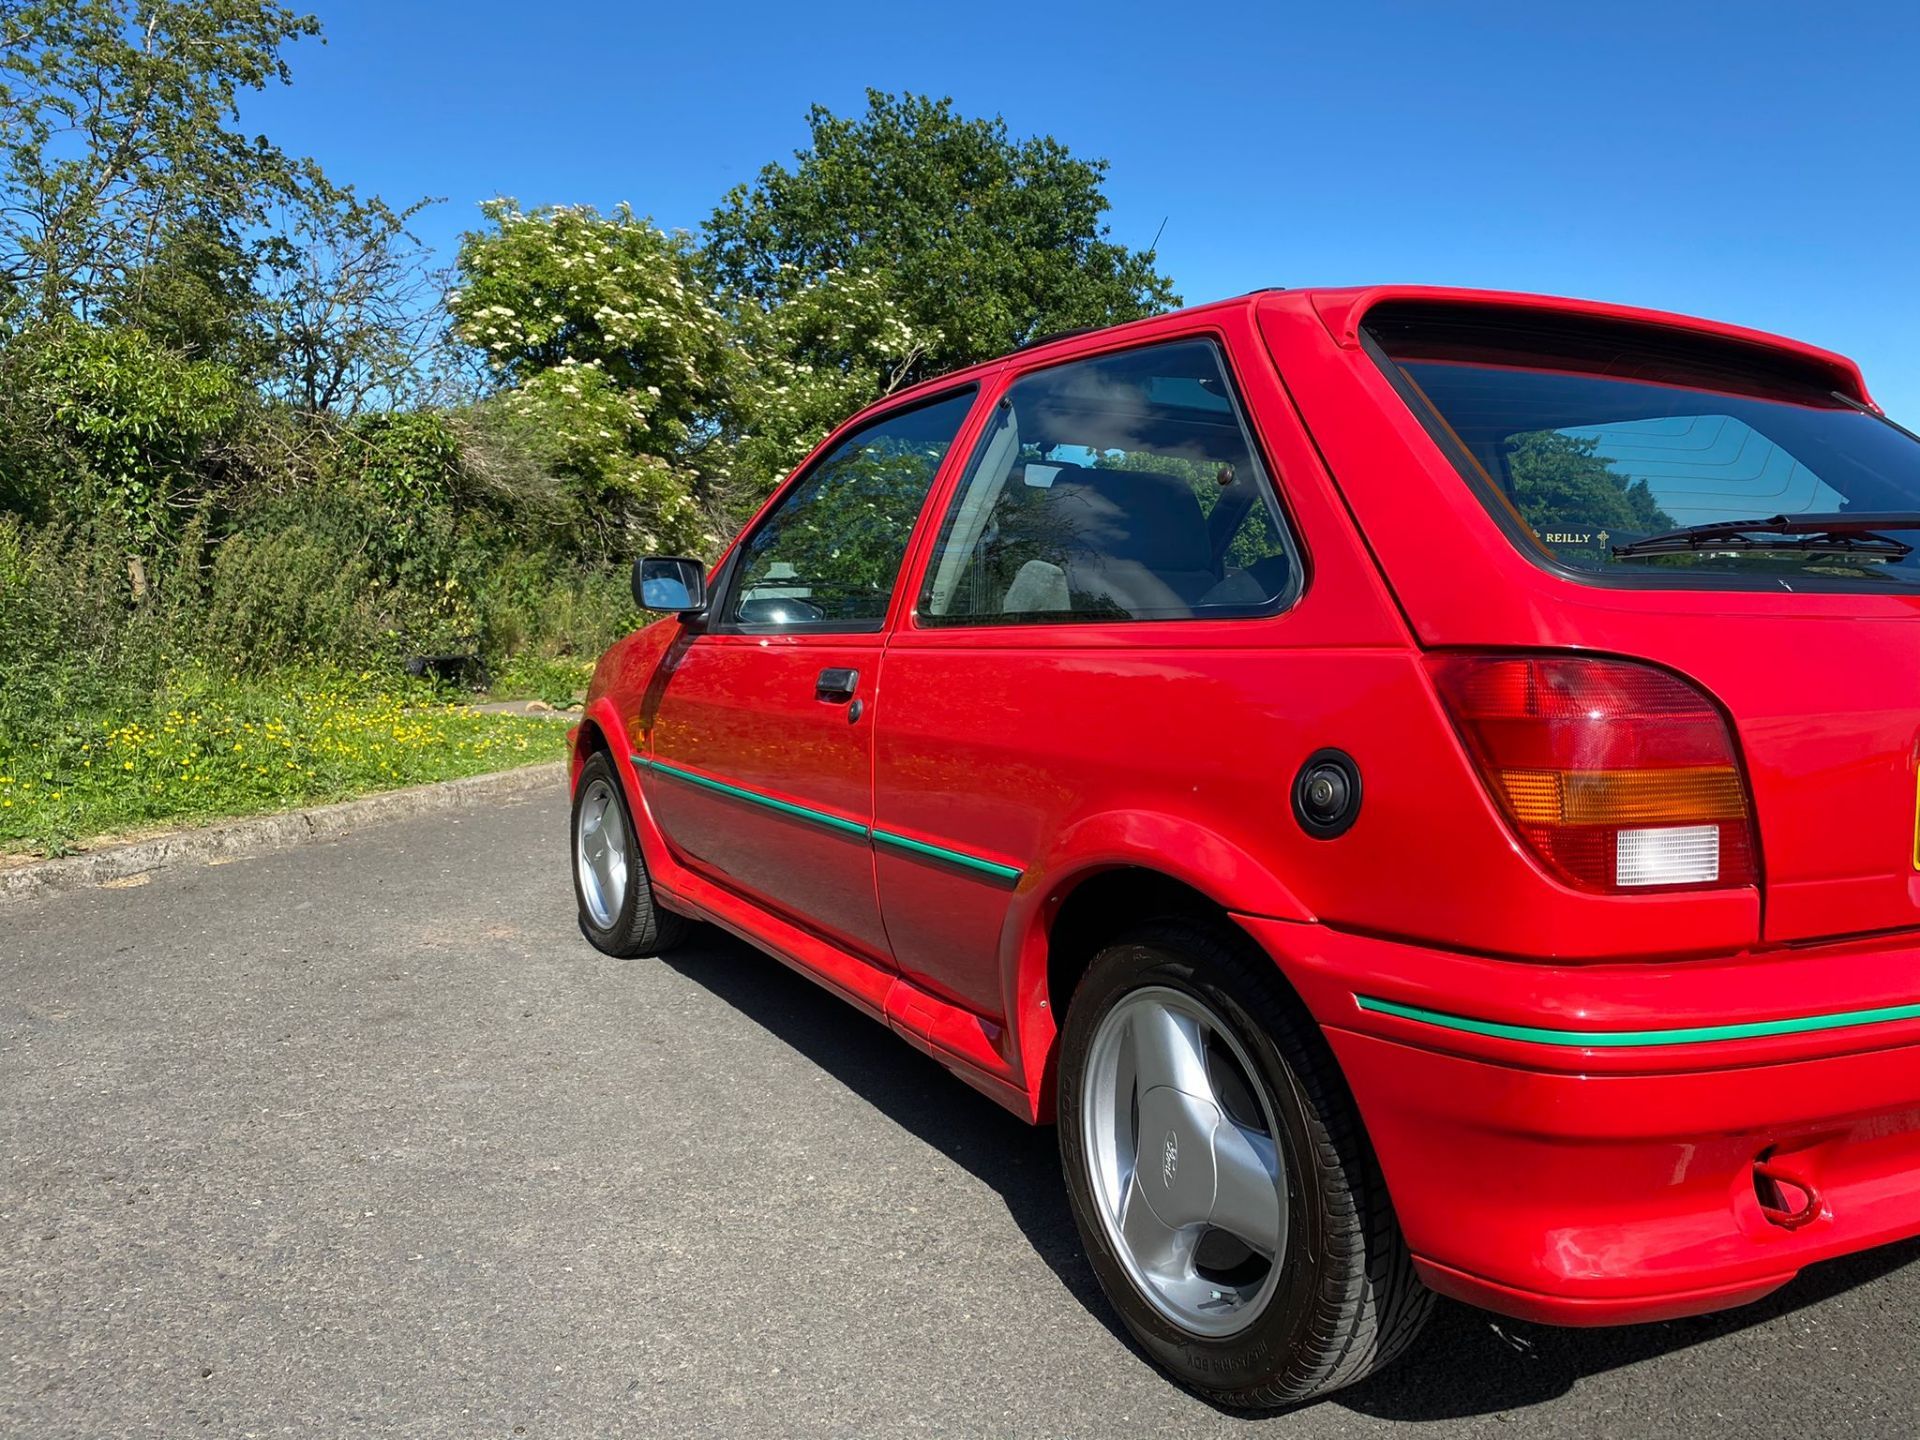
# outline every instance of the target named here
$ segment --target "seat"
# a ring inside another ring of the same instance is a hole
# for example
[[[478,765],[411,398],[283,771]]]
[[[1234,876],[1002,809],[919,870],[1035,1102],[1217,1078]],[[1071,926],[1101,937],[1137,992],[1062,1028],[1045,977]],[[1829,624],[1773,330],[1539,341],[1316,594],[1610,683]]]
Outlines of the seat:
[[[1043,597],[1057,604],[1059,586],[1038,586],[1025,566],[1038,559],[1061,569],[1071,610],[1078,613],[1120,613],[1149,618],[1179,618],[1191,615],[1193,604],[1221,581],[1213,566],[1206,520],[1187,480],[1169,474],[1034,461],[1013,479],[1010,513],[996,517],[1003,547],[1023,560],[1024,584],[1017,575],[1005,593],[1002,613],[1021,613]]]

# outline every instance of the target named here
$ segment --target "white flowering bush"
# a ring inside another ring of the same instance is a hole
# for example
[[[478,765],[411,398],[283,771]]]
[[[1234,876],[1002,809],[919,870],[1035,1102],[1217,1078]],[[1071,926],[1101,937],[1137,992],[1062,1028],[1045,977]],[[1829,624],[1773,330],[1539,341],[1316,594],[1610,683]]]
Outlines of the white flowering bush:
[[[696,494],[702,487],[697,471],[653,450],[650,411],[655,397],[617,384],[598,360],[579,364],[570,359],[551,369],[537,372],[493,402],[529,450],[538,455],[553,472],[570,478],[582,505],[581,524],[598,534],[598,549],[703,551],[716,542]]]
[[[553,473],[567,478],[580,505],[580,527],[602,552],[649,548],[711,553],[731,518],[758,500],[844,417],[908,382],[940,343],[940,334],[912,321],[884,277],[869,270],[832,270],[769,305],[746,300],[725,306],[702,280],[696,247],[622,208],[609,216],[581,206],[524,211],[507,199],[482,207],[491,227],[465,236],[459,259],[460,284],[447,298],[456,334],[483,356],[501,391],[489,404]]]
[[[622,208],[607,216],[589,207],[552,207],[524,213],[512,200],[498,199],[481,207],[491,227],[464,236],[458,260],[460,283],[447,297],[456,335],[482,355],[502,389],[492,406],[576,491],[585,525],[602,532],[608,546],[707,549],[713,542],[706,482],[719,439],[719,419],[736,360],[731,327],[694,273],[692,242]]]
[[[833,271],[767,310],[746,306],[739,322],[746,338],[732,401],[734,440],[730,459],[734,479],[750,499],[764,495],[829,431],[847,416],[909,382],[925,357],[940,344],[939,332],[913,323],[882,277],[868,271]]]

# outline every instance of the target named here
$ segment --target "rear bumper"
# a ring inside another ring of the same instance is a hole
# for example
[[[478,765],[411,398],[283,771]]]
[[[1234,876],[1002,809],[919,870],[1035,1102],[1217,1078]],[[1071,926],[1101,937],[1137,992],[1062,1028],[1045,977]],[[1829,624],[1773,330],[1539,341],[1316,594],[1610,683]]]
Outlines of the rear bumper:
[[[1242,920],[1280,961],[1323,1026],[1355,1096],[1422,1275],[1435,1290],[1501,1312],[1548,1323],[1593,1325],[1658,1320],[1745,1304],[1784,1284],[1806,1265],[1920,1233],[1920,1004],[1920,946],[1885,942],[1666,964],[1563,967],[1455,955],[1280,921]],[[1764,1158],[1773,1182],[1756,1183],[1756,1163]]]

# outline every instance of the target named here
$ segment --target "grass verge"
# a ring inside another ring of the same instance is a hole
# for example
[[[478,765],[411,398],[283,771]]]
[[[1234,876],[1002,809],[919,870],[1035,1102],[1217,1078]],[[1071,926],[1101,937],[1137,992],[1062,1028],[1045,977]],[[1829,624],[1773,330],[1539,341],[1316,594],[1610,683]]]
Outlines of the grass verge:
[[[571,657],[553,658],[516,654],[493,676],[489,691],[491,698],[501,700],[538,699],[563,710],[587,690],[595,668],[595,659]]]
[[[59,855],[86,838],[161,824],[186,824],[324,803],[397,787],[510,768],[563,756],[565,727],[551,721],[475,713],[427,686],[359,673],[303,671],[255,679],[190,670],[173,675],[149,703],[44,726],[30,739],[11,739],[0,730],[0,852]]]

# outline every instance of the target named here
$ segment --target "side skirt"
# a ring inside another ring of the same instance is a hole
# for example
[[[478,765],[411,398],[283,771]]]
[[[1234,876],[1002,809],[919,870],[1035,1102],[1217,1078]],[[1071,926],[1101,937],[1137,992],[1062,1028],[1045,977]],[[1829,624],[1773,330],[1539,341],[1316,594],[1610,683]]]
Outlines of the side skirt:
[[[934,994],[895,972],[854,956],[799,927],[746,904],[722,888],[677,865],[670,880],[656,873],[653,883],[669,907],[719,926],[832,991],[941,1063],[956,1076],[1029,1123],[1038,1123],[1034,1104],[1014,1062],[1004,1053],[1013,1046],[1006,1028]]]

